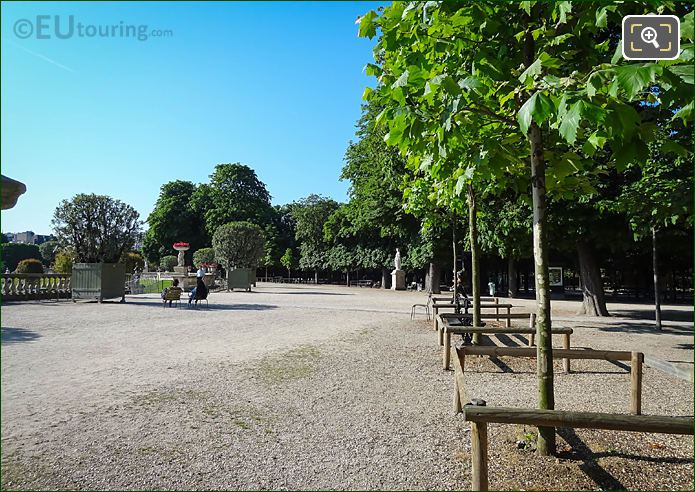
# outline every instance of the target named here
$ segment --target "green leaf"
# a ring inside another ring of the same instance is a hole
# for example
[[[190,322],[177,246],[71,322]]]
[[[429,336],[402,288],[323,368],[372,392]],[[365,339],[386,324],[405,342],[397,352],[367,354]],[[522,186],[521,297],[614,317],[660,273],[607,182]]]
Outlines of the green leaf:
[[[408,82],[409,71],[405,70],[391,86],[393,89],[406,86]]]
[[[691,100],[688,104],[679,109],[673,116],[672,119],[681,118],[685,124],[688,120],[692,120],[693,106],[693,101]]]
[[[373,89],[369,87],[366,87],[364,90],[362,97],[363,100],[367,100],[369,97],[369,96],[373,91]]]
[[[542,70],[542,63],[540,58],[538,58],[528,67],[524,71],[519,77],[520,82],[528,87],[532,84],[535,76],[540,74]],[[530,80],[530,84],[528,83]]]
[[[380,76],[383,72],[383,70],[378,66],[374,64],[370,63],[368,63],[365,67],[365,71],[367,76],[376,76],[376,77]]]
[[[611,64],[615,65],[616,63],[617,65],[618,61],[622,59],[622,38],[618,43],[616,47],[616,49],[613,56],[611,60]]]
[[[607,11],[606,7],[600,7],[596,12],[596,27],[603,28],[607,27]]]
[[[583,102],[579,101],[572,105],[562,119],[559,130],[560,134],[568,143],[573,144],[576,140],[577,128],[578,128],[581,117]]]
[[[693,13],[692,11],[683,17],[681,24],[681,38],[687,39],[691,42],[695,41],[694,40],[693,27],[694,24],[693,19]]]
[[[654,63],[649,63],[645,64],[632,64],[621,66],[616,68],[616,80],[620,87],[626,92],[630,99],[634,98],[641,90],[655,81],[657,75],[661,75],[662,71],[662,67]]]
[[[562,24],[566,23],[566,14],[572,11],[572,3],[568,1],[563,1],[558,4],[557,7],[559,10],[559,23]]]
[[[441,81],[441,85],[446,91],[452,95],[459,95],[461,92],[458,84],[455,82],[453,78],[449,76],[445,76]]]
[[[458,82],[459,87],[463,89],[478,89],[484,86],[482,83],[477,77],[468,77]]]
[[[542,93],[541,92],[537,92],[526,101],[517,114],[517,120],[523,133],[527,133],[532,121],[534,121],[539,125],[546,121],[552,113],[554,109],[554,105],[551,99]]]
[[[665,140],[661,146],[661,150],[665,153],[672,153],[681,156],[686,157],[689,153],[688,149],[671,140]]]
[[[694,72],[693,65],[689,64],[687,65],[681,65],[671,66],[667,68],[667,70],[681,78],[685,83],[692,85],[694,84]]]
[[[522,1],[520,5],[523,10],[529,15],[531,15],[531,9],[533,5],[536,2],[528,1]]]
[[[364,37],[373,38],[376,34],[376,26],[373,19],[377,18],[377,13],[372,10],[366,14],[359,19],[358,20],[359,23],[358,34],[359,37]]]

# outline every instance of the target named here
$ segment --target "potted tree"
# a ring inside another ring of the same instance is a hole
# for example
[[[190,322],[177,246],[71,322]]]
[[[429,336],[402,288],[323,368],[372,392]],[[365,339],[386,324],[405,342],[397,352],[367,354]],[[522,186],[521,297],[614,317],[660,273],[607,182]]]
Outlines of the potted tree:
[[[139,214],[133,207],[111,197],[93,194],[78,194],[69,201],[64,199],[54,212],[52,223],[60,245],[70,248],[74,255],[75,261],[72,267],[71,289],[74,303],[77,299],[95,299],[100,302],[105,299],[121,297],[121,302],[125,302],[125,263],[120,261],[124,252],[132,250],[139,236],[140,228]]]
[[[227,272],[228,289],[232,290],[236,288],[250,291],[250,287],[256,283],[256,269],[263,254],[265,240],[262,228],[250,222],[232,222],[219,227],[213,235],[213,247],[217,258],[224,266]]]

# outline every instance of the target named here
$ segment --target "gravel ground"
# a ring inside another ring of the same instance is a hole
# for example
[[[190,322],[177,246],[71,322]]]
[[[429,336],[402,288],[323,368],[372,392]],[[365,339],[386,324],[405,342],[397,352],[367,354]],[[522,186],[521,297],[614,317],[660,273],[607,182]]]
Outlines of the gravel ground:
[[[111,304],[37,302],[6,304],[2,311],[2,489],[409,489],[450,490],[470,488],[470,426],[452,412],[452,373],[441,371],[441,352],[429,323],[409,320],[410,304],[422,300],[422,294],[386,292],[360,288],[264,286],[253,293],[213,293],[209,310],[162,309],[156,296],[131,296],[125,305]],[[489,425],[490,488],[590,490],[604,489],[693,490],[693,437],[586,430],[560,430],[558,458],[541,458],[530,450],[517,448],[516,442],[532,436],[533,430],[509,425]],[[577,303],[553,302],[554,315],[575,328],[573,345],[607,349],[640,350],[658,357],[693,364],[691,308],[668,307],[674,321],[667,322],[664,333],[654,334],[645,320],[649,306],[617,305],[608,307],[624,316],[596,322],[572,316]],[[573,374],[564,375],[557,361],[556,402],[557,409],[628,413],[629,373],[622,367],[603,361],[572,361]],[[467,392],[487,400],[489,406],[535,406],[535,364],[534,360],[477,358],[467,365]],[[693,385],[647,367],[644,371],[643,408],[644,414],[693,415]],[[492,342],[514,344],[509,336]]]

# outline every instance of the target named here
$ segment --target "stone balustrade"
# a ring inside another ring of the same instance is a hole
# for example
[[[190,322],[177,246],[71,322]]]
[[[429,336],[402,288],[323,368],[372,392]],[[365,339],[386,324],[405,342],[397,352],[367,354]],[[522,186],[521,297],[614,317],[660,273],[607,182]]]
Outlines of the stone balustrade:
[[[69,298],[71,295],[71,274],[48,273],[40,274],[25,274],[12,273],[8,274],[1,274],[0,281],[0,292],[3,301],[20,300]]]

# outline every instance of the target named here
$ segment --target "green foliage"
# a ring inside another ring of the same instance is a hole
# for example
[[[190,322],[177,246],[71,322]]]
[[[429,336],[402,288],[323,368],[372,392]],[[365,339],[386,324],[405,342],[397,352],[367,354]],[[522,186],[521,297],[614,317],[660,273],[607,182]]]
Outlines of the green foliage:
[[[202,248],[198,250],[193,254],[193,264],[198,266],[204,263],[208,264],[215,263],[215,252],[214,248]]]
[[[331,247],[326,256],[326,265],[333,270],[346,272],[355,269],[359,262],[357,252],[350,249],[342,244],[338,244],[338,245]]]
[[[210,177],[210,186],[206,190],[210,200],[209,208],[205,211],[205,222],[208,233],[212,235],[221,226],[228,223],[238,221],[247,221],[262,226],[270,222],[273,214],[273,210],[270,204],[270,196],[264,183],[259,180],[255,172],[247,166],[238,163],[217,165],[213,173]]]
[[[92,263],[100,262],[111,263],[118,262],[122,254],[132,248],[139,237],[140,227],[139,214],[133,207],[111,197],[93,194],[78,194],[69,201],[64,199],[55,210],[52,223],[60,244],[74,249],[77,261]]]
[[[148,228],[143,241],[143,251],[148,260],[157,263],[163,255],[171,254],[173,243],[180,241],[189,242],[192,251],[210,245],[210,239],[206,231],[204,221],[204,211],[199,210],[206,202],[204,197],[205,191],[200,191],[205,185],[198,186],[188,181],[177,180],[166,183],[161,187],[159,196],[153,210],[147,218]]]
[[[30,259],[24,259],[19,262],[16,269],[16,273],[20,273],[24,274],[31,273],[43,273],[44,271],[42,261],[34,258]]]
[[[10,243],[2,243],[2,260],[3,266],[13,272],[17,267],[21,260],[33,258],[40,258],[41,256],[40,251],[38,246],[32,244]]]
[[[144,259],[142,255],[138,252],[134,251],[130,251],[123,253],[119,261],[125,264],[125,271],[128,273],[132,272],[137,269],[138,270],[142,270],[144,267]]]
[[[262,229],[257,225],[253,223],[244,221],[234,222],[220,226],[215,232],[213,236],[213,245],[217,259],[221,261],[226,268],[256,268],[263,254],[265,238]]]
[[[54,262],[55,256],[59,248],[59,243],[56,241],[47,241],[39,245],[40,254],[44,265],[49,266]]]
[[[74,252],[68,249],[65,249],[58,252],[55,257],[54,262],[53,270],[57,273],[71,273],[74,260]]]
[[[288,275],[291,276],[291,270],[296,265],[293,251],[291,248],[287,248],[281,258],[280,261],[283,266],[288,269]]]
[[[295,221],[295,238],[301,243],[299,264],[300,268],[307,270],[318,270],[324,268],[326,261],[326,254],[329,246],[324,239],[324,225],[334,211],[338,210],[339,204],[331,199],[312,194],[305,198],[293,204],[292,216]]]
[[[170,272],[174,271],[174,267],[178,265],[178,260],[177,256],[171,255],[166,255],[161,258],[160,263],[160,267],[164,269],[165,271]]]
[[[280,241],[276,228],[272,225],[267,225],[265,229],[265,235],[266,239],[264,244],[263,255],[261,259],[260,265],[267,268],[279,265],[280,255],[279,243]]]

